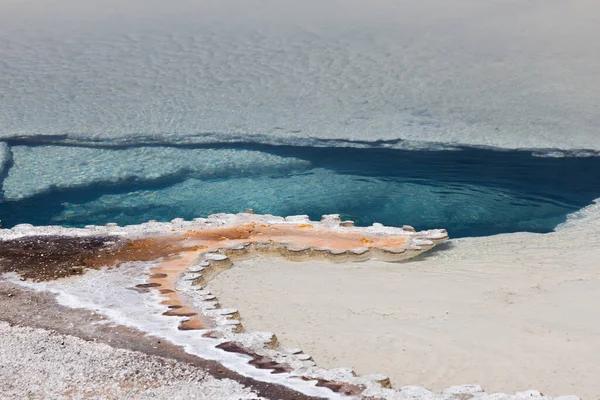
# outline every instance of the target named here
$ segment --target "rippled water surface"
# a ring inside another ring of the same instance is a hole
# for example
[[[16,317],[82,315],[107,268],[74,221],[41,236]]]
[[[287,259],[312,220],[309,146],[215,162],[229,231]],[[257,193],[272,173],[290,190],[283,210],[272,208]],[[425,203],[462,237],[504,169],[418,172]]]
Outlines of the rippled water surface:
[[[178,143],[242,140],[251,134],[267,144],[309,144],[311,139],[369,141],[397,139],[513,148],[599,149],[600,59],[600,31],[600,2],[594,1],[359,0],[215,0],[166,2],[159,0],[58,0],[34,6],[27,1],[7,0],[0,2],[0,138],[30,137],[59,138],[75,142]]]
[[[532,156],[531,152],[499,151],[465,148],[455,151],[412,151],[381,149],[239,145],[234,146],[97,148],[80,147],[12,145],[12,159],[4,172],[3,195],[0,210],[4,227],[26,222],[41,225],[56,224],[71,226],[109,223],[132,224],[154,219],[165,221],[178,217],[190,219],[220,212],[239,212],[252,208],[255,212],[279,215],[307,214],[314,219],[328,213],[338,213],[362,226],[378,222],[388,225],[414,225],[417,229],[446,228],[452,237],[477,236],[516,231],[549,232],[569,214],[587,205],[600,196],[600,158],[542,158]]]

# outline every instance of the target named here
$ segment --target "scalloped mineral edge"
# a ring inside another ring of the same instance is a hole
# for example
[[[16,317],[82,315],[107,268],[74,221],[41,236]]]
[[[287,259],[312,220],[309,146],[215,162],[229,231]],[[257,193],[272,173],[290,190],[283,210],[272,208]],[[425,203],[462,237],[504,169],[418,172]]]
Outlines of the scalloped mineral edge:
[[[106,235],[127,236],[142,236],[156,234],[173,234],[196,228],[206,229],[246,223],[283,224],[291,225],[306,224],[312,224],[316,227],[344,231],[359,231],[371,234],[405,235],[411,237],[417,237],[435,240],[446,238],[448,233],[443,229],[434,229],[418,232],[406,226],[404,228],[388,227],[376,223],[369,227],[363,227],[343,226],[337,214],[326,215],[321,222],[312,221],[305,215],[282,217],[270,215],[262,215],[246,213],[228,214],[212,214],[206,218],[196,218],[192,221],[187,221],[181,218],[176,218],[169,222],[160,222],[152,221],[135,225],[118,226],[115,222],[102,225],[88,225],[84,228],[68,228],[60,226],[36,226],[29,224],[20,224],[8,229],[0,229],[0,238],[5,240],[37,235],[43,236],[50,235],[81,236]]]
[[[480,385],[474,384],[461,385],[450,387],[439,393],[435,393],[419,386],[405,386],[398,389],[389,389],[389,379],[384,375],[367,375],[357,376],[351,368],[324,369],[317,366],[312,360],[311,356],[303,353],[301,349],[287,349],[273,348],[277,341],[276,336],[270,332],[240,332],[241,325],[238,320],[227,320],[231,317],[239,318],[238,310],[234,309],[221,310],[215,309],[212,301],[216,298],[208,291],[189,283],[179,281],[178,290],[185,291],[194,303],[194,309],[202,309],[202,313],[215,319],[218,327],[213,331],[218,331],[221,339],[239,344],[256,354],[293,368],[292,375],[297,375],[306,378],[312,378],[332,382],[343,382],[362,389],[361,396],[386,399],[412,399],[455,400],[478,399],[484,400],[551,399],[534,390],[530,390],[519,392],[514,395],[495,393],[487,394]],[[557,396],[555,400],[578,400],[578,396]],[[207,260],[210,260],[209,254],[204,254]]]
[[[236,356],[222,351],[208,356],[223,362],[225,366],[254,378],[281,384],[308,394],[324,396],[328,398],[344,398],[349,397],[314,385],[315,381],[302,381],[292,379],[296,375],[316,379],[344,383],[363,388],[361,396],[386,399],[477,400],[494,400],[551,399],[534,390],[522,392],[511,395],[498,393],[488,394],[478,385],[472,384],[450,387],[437,394],[419,386],[407,386],[397,389],[392,389],[381,386],[388,378],[382,375],[355,376],[352,370],[345,368],[327,370],[317,367],[309,356],[296,349],[287,352],[269,347],[275,336],[268,332],[238,333],[239,324],[237,310],[216,308],[216,299],[211,293],[193,284],[200,279],[205,268],[210,266],[211,261],[217,262],[227,260],[227,256],[214,252],[199,253],[204,259],[197,260],[178,281],[177,289],[183,291],[192,300],[194,307],[201,310],[202,314],[212,317],[217,324],[215,330],[222,336],[216,341],[221,343],[229,341],[238,343],[258,354],[292,367],[292,371],[284,374],[268,375],[242,361],[235,361]],[[62,235],[75,236],[110,235],[133,237],[143,237],[147,235],[177,234],[195,228],[214,228],[251,222],[294,225],[311,224],[318,228],[352,231],[357,230],[374,235],[405,235],[410,237],[407,247],[433,244],[433,241],[447,238],[447,231],[440,229],[418,232],[410,227],[396,228],[375,224],[371,227],[357,228],[342,225],[338,215],[327,215],[319,222],[310,221],[306,215],[283,217],[242,213],[238,214],[217,214],[189,221],[178,218],[166,223],[152,222],[122,227],[112,224],[101,226],[89,226],[83,229],[52,226],[40,227],[24,224],[0,231],[0,239],[6,240],[27,236]],[[162,336],[176,344],[182,344],[190,351],[189,338],[174,337],[168,329],[157,327],[162,324],[173,325],[165,318],[150,324],[151,328],[144,322],[131,323],[127,316],[77,297],[64,288],[56,287],[54,282],[38,283],[22,282],[13,275],[11,281],[39,290],[49,290],[58,294],[59,302],[72,307],[99,309],[115,322],[136,327],[158,336]],[[213,350],[214,343],[201,346],[200,352],[197,348],[192,353],[204,357]],[[577,396],[560,396],[554,400],[576,400]],[[161,297],[155,293],[156,298]]]

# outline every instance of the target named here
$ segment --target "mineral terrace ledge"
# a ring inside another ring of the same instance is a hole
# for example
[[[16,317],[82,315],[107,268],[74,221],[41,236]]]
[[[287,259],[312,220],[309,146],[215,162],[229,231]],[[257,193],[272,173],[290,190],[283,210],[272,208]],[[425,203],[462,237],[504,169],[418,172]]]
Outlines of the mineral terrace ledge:
[[[416,231],[410,227],[392,228],[376,224],[370,227],[354,227],[352,221],[341,221],[338,215],[325,215],[320,222],[310,221],[307,216],[280,217],[245,213],[236,215],[219,214],[190,221],[179,219],[166,223],[151,222],[139,225],[122,227],[112,224],[100,227],[90,226],[83,229],[21,225],[0,232],[0,254],[3,272],[11,271],[33,280],[48,280],[84,273],[86,268],[116,267],[125,262],[138,261],[151,262],[146,281],[135,286],[140,293],[158,291],[161,306],[167,307],[162,316],[179,318],[178,330],[195,331],[205,340],[212,340],[214,347],[228,353],[240,355],[254,368],[271,371],[274,380],[280,383],[304,381],[308,385],[330,389],[335,397],[346,396],[378,399],[402,399],[411,398],[444,400],[493,399],[548,399],[536,391],[521,392],[515,395],[487,394],[477,385],[465,385],[449,388],[440,393],[434,393],[424,388],[410,386],[392,390],[388,377],[381,375],[358,376],[350,369],[342,368],[327,370],[318,367],[309,356],[298,349],[281,349],[274,334],[266,332],[245,332],[236,309],[221,309],[215,296],[203,289],[203,285],[219,273],[232,265],[233,260],[260,255],[282,256],[291,260],[322,259],[334,261],[361,261],[372,258],[388,261],[405,261],[430,249],[449,237],[445,230]],[[556,399],[571,400],[577,397],[569,396]]]

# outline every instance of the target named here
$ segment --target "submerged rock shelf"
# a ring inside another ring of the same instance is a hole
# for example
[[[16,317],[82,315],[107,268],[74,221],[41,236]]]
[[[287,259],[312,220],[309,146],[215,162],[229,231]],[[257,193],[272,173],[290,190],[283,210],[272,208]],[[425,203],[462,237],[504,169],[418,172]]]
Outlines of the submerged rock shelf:
[[[376,222],[394,226],[409,224],[421,230],[444,225],[453,237],[480,236],[520,231],[544,233],[551,231],[570,214],[588,205],[600,196],[600,157],[538,157],[527,151],[503,151],[456,147],[453,151],[411,151],[382,148],[268,146],[256,144],[230,144],[173,147],[165,146],[107,147],[102,148],[50,145],[35,145],[12,141],[7,149],[0,205],[0,218],[5,228],[24,223],[78,227],[115,222],[121,225],[138,224],[151,219],[166,221],[179,217],[190,219],[219,212],[240,212],[252,207],[257,213],[281,215],[306,214],[317,219],[324,214],[337,213],[363,227]]]

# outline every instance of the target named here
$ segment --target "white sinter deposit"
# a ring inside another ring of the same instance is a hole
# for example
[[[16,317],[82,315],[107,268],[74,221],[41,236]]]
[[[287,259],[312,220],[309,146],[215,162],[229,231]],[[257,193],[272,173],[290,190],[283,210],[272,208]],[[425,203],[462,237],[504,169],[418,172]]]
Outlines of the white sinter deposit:
[[[383,369],[369,372],[389,373],[402,366],[410,370],[396,382],[397,390],[379,388],[373,381],[383,379],[367,375],[354,376],[346,367],[327,371],[297,359],[291,366],[315,377],[367,385],[363,395],[393,399],[464,400],[467,394],[478,400],[551,399],[532,389],[512,395],[485,393],[478,384],[439,389],[457,383],[448,381],[457,377],[486,380],[491,387],[509,386],[511,391],[528,389],[528,377],[543,385],[555,395],[573,392],[593,395],[597,377],[594,355],[600,345],[597,340],[597,311],[593,305],[600,301],[600,280],[595,267],[600,257],[596,244],[600,241],[600,225],[595,223],[582,230],[566,226],[558,233],[544,235],[523,233],[453,241],[451,249],[439,251],[429,258],[409,264],[338,264],[329,271],[327,263],[314,268],[314,263],[289,265],[278,260],[262,262],[260,268],[274,273],[273,266],[299,269],[267,278],[261,273],[242,274],[234,267],[215,281],[219,302],[226,305],[238,299],[242,318],[253,332],[267,324],[282,337],[285,346],[306,345],[317,362],[322,359],[330,367],[352,362],[361,375],[366,367]],[[259,342],[271,335],[262,333],[212,339],[191,331],[177,329],[179,320],[161,315],[167,307],[158,304],[162,298],[154,291],[142,295],[129,289],[137,283],[145,283],[150,263],[131,263],[112,270],[90,271],[83,276],[42,283],[22,282],[14,272],[4,276],[14,283],[55,293],[60,304],[94,310],[106,315],[114,322],[146,331],[185,347],[188,352],[219,361],[240,373],[265,381],[280,383],[308,394],[339,398],[338,394],[314,387],[314,383],[291,379],[294,374],[272,374],[249,367],[246,358],[217,350],[214,346],[224,340]],[[86,235],[111,234],[129,236],[223,226],[234,222],[258,219],[296,225],[307,220],[305,216],[282,218],[244,214],[238,216],[221,214],[192,221],[175,220],[170,223],[152,223],[123,227],[111,225],[84,229],[20,226],[0,232],[3,239],[17,238],[26,235]],[[391,304],[383,298],[384,309],[377,308],[376,313],[366,313],[370,302],[386,295],[386,285],[399,278],[405,288]],[[357,326],[366,326],[371,340],[359,345],[350,343],[362,333],[353,329],[335,333],[335,327],[346,326],[347,307],[354,316],[363,314]],[[405,376],[422,370],[422,377],[429,377],[428,371],[435,371],[437,392],[406,385]],[[350,269],[339,278],[347,281],[353,297],[349,298],[332,284],[330,290],[320,293],[316,282],[325,283],[341,269]],[[286,319],[285,301],[307,305],[308,321],[298,318]],[[395,337],[388,322],[368,320],[369,314],[398,320],[403,334]],[[311,344],[301,337],[290,341],[289,331],[310,332]],[[201,289],[186,280],[177,288],[183,292]],[[363,229],[375,232],[400,232],[397,228],[372,227]],[[396,357],[379,357],[380,347],[389,347]],[[248,312],[250,303],[260,308],[261,322],[256,321],[257,312]],[[560,371],[560,375],[551,380],[551,371]],[[309,293],[313,303],[301,300]],[[438,351],[445,353],[441,359],[434,359]],[[367,352],[372,344],[376,345],[374,353]],[[555,398],[575,400],[571,396]],[[355,275],[359,269],[367,273]]]

